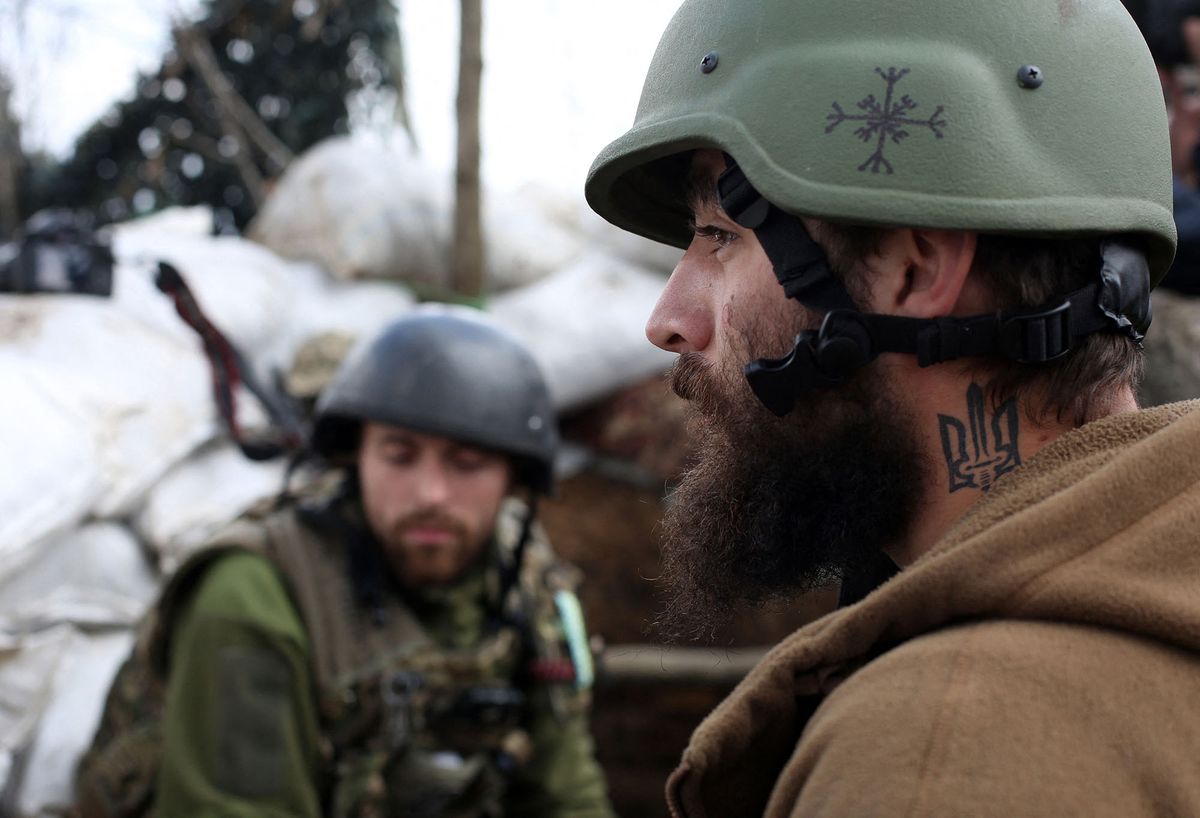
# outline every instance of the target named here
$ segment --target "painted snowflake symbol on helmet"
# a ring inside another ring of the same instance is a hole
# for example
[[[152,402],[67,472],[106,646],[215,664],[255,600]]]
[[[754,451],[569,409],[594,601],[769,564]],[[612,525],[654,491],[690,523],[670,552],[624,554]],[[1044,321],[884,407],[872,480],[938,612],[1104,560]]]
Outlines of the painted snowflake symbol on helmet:
[[[945,107],[939,105],[927,119],[915,119],[908,114],[919,106],[906,94],[896,101],[894,91],[897,83],[909,73],[909,69],[888,68],[887,73],[877,67],[874,71],[887,82],[886,96],[882,104],[873,93],[856,104],[863,114],[847,114],[837,101],[832,103],[833,111],[827,115],[825,133],[830,133],[844,122],[853,121],[865,123],[853,132],[864,142],[876,141],[876,148],[873,154],[856,169],[879,174],[881,167],[888,175],[894,172],[892,164],[884,157],[884,149],[889,139],[897,145],[911,134],[904,126],[915,126],[928,127],[939,140],[943,137],[942,129],[948,125],[942,115]]]

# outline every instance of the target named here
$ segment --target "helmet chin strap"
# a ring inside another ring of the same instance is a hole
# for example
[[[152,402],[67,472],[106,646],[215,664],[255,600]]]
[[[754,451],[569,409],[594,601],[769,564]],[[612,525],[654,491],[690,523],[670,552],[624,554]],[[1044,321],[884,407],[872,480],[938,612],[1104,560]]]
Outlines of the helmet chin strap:
[[[763,197],[729,156],[728,167],[718,179],[719,200],[726,214],[742,227],[753,230],[773,266],[777,278],[787,296],[824,315],[820,328],[797,334],[792,352],[781,359],[757,359],[743,368],[752,390],[765,407],[780,417],[788,413],[800,397],[813,389],[838,385],[883,352],[915,354],[921,367],[965,357],[993,357],[1021,363],[1044,363],[1065,356],[1085,337],[1096,332],[1120,332],[1140,343],[1151,320],[1149,268],[1144,253],[1130,243],[1109,239],[1101,243],[1102,267],[1096,281],[1062,298],[1033,309],[1024,308],[974,316],[923,319],[861,312],[854,303],[841,280],[832,271],[823,250],[808,233],[801,219],[782,210]]]

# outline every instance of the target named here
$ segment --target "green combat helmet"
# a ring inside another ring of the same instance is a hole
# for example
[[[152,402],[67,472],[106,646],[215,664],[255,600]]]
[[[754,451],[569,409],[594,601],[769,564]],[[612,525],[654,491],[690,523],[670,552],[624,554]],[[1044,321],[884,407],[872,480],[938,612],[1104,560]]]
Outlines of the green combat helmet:
[[[790,408],[794,389],[833,385],[881,351],[914,353],[923,365],[970,355],[1040,363],[1060,356],[1091,331],[1123,332],[1138,340],[1149,322],[1149,289],[1166,273],[1177,240],[1171,212],[1171,169],[1166,114],[1155,68],[1138,29],[1118,0],[1018,0],[1012,3],[964,3],[948,0],[687,0],[669,24],[651,64],[633,127],[601,152],[589,172],[585,194],[594,210],[621,228],[683,248],[692,239],[683,192],[691,150],[721,149],[730,168],[719,183],[722,205],[733,219],[756,232],[788,295],[825,314],[828,327],[809,335],[788,360],[752,364],[747,374],[762,401],[781,415]],[[856,224],[954,229],[1026,236],[1114,238],[1102,246],[1104,268],[1094,285],[1036,311],[950,321],[939,328],[859,313],[795,215]],[[771,386],[771,372],[787,373],[788,389]]]

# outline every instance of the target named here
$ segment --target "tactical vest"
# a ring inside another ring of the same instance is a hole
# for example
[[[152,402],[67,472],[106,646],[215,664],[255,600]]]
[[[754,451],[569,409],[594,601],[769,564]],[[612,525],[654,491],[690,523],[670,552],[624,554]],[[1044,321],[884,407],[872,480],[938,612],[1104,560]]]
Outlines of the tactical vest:
[[[533,695],[548,697],[542,704],[563,717],[586,706],[591,673],[582,628],[572,623],[578,572],[557,560],[537,526],[527,545],[516,586],[500,600],[501,571],[488,568],[485,591],[500,615],[475,647],[456,649],[438,647],[397,594],[386,595],[374,609],[363,607],[349,578],[344,538],[304,517],[303,508],[289,508],[261,519],[239,521],[215,537],[174,575],[143,627],[134,651],[114,679],[94,743],[79,765],[79,808],[84,818],[150,816],[161,748],[161,719],[169,657],[169,635],[178,610],[210,564],[233,549],[246,549],[265,555],[277,567],[308,632],[322,738],[318,786],[327,816],[500,816],[507,778],[528,759],[532,745],[524,728]],[[488,566],[506,565],[519,539],[525,506],[512,500],[501,509]]]

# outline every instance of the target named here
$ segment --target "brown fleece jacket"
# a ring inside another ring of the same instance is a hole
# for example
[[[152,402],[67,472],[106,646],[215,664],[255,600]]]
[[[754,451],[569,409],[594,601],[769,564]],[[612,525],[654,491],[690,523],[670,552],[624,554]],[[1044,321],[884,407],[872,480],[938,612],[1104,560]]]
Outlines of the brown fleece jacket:
[[[690,818],[936,816],[1054,816],[1200,816],[1200,401],[1108,417],[1062,436],[1001,481],[928,554],[860,602],[804,627],[775,648],[697,729],[667,787],[672,815]]]

